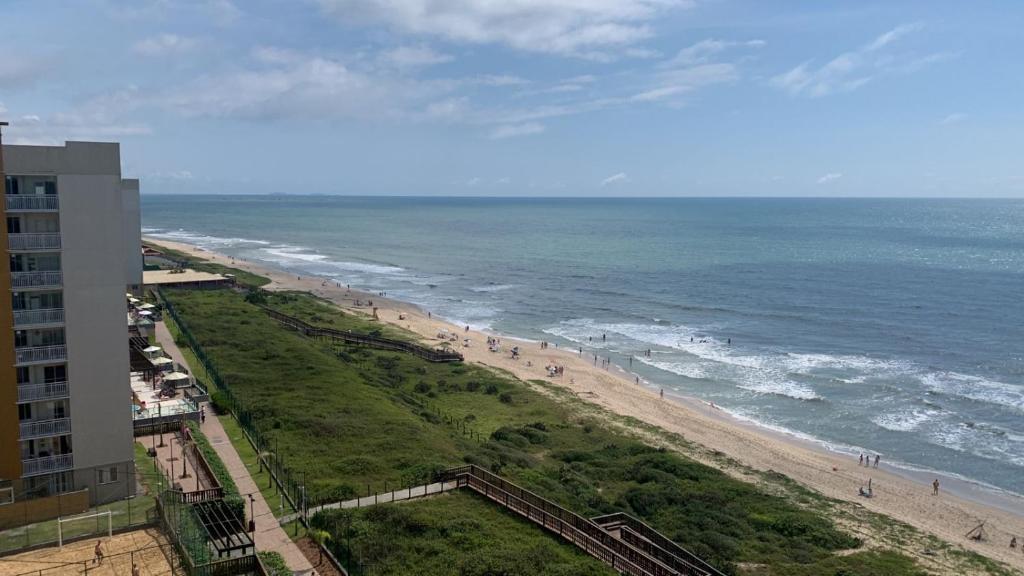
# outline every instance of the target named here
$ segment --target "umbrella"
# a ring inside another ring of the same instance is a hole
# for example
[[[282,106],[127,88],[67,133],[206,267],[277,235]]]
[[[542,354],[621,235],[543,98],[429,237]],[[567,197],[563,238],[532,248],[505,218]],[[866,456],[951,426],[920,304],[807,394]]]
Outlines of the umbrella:
[[[169,364],[174,362],[171,358],[163,357],[159,357],[152,360],[152,364],[157,365],[164,365]]]
[[[164,381],[171,380],[184,380],[190,378],[187,374],[179,372],[170,372],[164,376]]]
[[[142,310],[137,313],[141,316],[149,316],[153,314],[151,311],[147,310]]]
[[[162,350],[162,348],[158,346],[150,346],[141,350],[145,353],[152,353],[157,352]]]
[[[137,307],[144,310],[151,309],[152,309],[156,307],[154,304],[150,303],[145,303],[140,305]]]
[[[126,293],[126,297],[130,299],[134,297],[133,294],[129,293]]]

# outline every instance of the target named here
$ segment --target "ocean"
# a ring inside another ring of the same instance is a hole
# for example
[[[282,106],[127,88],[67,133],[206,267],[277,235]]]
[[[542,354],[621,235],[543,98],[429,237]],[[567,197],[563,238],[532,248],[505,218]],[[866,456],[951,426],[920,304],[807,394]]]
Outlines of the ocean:
[[[650,386],[710,401],[738,417],[847,452],[881,454],[883,463],[948,473],[1017,493],[1024,493],[1024,200],[800,199],[562,199],[382,198],[283,195],[279,196],[142,196],[144,233],[188,243],[303,274],[330,277],[359,288],[412,302],[457,323],[597,353],[638,374]]]

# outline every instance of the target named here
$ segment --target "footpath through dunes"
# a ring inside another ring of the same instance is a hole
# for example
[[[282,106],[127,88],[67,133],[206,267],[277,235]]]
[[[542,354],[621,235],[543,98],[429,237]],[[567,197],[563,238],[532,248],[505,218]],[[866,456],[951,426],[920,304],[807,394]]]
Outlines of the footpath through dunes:
[[[216,369],[290,469],[301,472],[311,504],[332,502],[423,483],[441,470],[466,463],[499,473],[529,491],[588,519],[625,511],[727,574],[919,574],[914,560],[904,554],[924,546],[927,538],[902,525],[893,530],[886,519],[818,496],[774,475],[749,471],[747,483],[665,448],[688,449],[685,439],[649,428],[638,421],[626,422],[567,395],[551,384],[522,382],[469,363],[432,363],[411,355],[310,339],[274,320],[241,293],[229,290],[166,290],[166,296]],[[566,567],[594,560],[526,522],[479,501],[454,494],[400,504],[325,512],[321,527],[331,532],[334,553],[376,573],[448,574],[454,565],[466,574],[502,573],[515,574],[600,573]],[[396,330],[340,310],[306,293],[265,293],[265,305],[312,324],[352,331]],[[935,541],[936,556],[920,560],[935,574],[1006,574],[981,558]],[[860,539],[833,524],[832,517],[864,531]],[[552,564],[537,563],[538,558],[553,558]],[[657,432],[660,445],[648,443]]]
[[[355,303],[373,300],[385,332],[399,327],[416,333],[424,343],[436,342],[434,337],[442,328],[472,339],[474,346],[460,349],[469,363],[491,366],[525,380],[543,379],[617,415],[684,437],[691,445],[686,453],[705,463],[742,476],[744,468],[779,473],[827,497],[847,501],[855,508],[880,513],[955,545],[1008,564],[1024,573],[1024,554],[1007,546],[1011,537],[1024,535],[1024,499],[1008,496],[999,508],[947,494],[944,481],[942,495],[932,498],[929,478],[922,482],[882,468],[866,471],[844,456],[825,451],[819,447],[736,420],[702,402],[684,398],[661,401],[655,390],[633,384],[633,376],[616,369],[604,370],[568,351],[551,348],[539,351],[536,343],[518,342],[524,352],[520,360],[490,353],[481,344],[489,335],[473,330],[466,332],[411,305],[359,291],[334,287],[334,280],[303,276],[300,280],[289,273],[238,260],[186,244],[157,240],[157,244],[168,245],[192,258],[210,260],[269,278],[268,290],[297,290],[315,294],[354,314],[367,317],[370,310]],[[964,535],[985,518],[989,539],[985,541],[967,540]],[[565,376],[559,379],[548,379],[544,366],[551,362],[565,367]],[[856,495],[870,476],[876,496],[869,500]]]

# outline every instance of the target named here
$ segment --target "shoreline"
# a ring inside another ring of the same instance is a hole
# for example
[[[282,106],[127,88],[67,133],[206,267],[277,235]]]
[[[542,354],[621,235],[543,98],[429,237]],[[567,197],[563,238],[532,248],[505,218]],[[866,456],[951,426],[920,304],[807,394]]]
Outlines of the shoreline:
[[[459,348],[469,361],[511,373],[522,380],[545,380],[617,415],[632,417],[671,433],[675,433],[709,451],[723,453],[737,462],[760,471],[776,471],[827,497],[844,500],[904,522],[947,541],[1024,570],[1024,554],[1006,547],[1011,536],[1024,536],[1024,498],[1013,493],[945,473],[918,470],[884,461],[879,469],[858,467],[856,457],[831,448],[824,442],[773,429],[733,415],[701,399],[668,392],[665,399],[659,398],[658,389],[642,380],[640,385],[634,384],[634,374],[613,363],[606,369],[566,348],[541,349],[538,342],[515,338],[489,330],[469,330],[437,317],[411,303],[378,296],[355,289],[336,288],[333,279],[293,275],[268,263],[256,264],[182,242],[144,236],[144,240],[271,278],[268,289],[305,291],[328,300],[346,311],[370,316],[370,308],[354,306],[355,299],[375,302],[381,321],[406,329],[436,344],[436,335],[441,328],[472,340],[471,348]],[[520,345],[521,360],[487,351],[485,340],[489,335]],[[990,539],[986,542],[973,542],[962,535],[986,518]],[[549,378],[543,368],[551,362],[565,367],[564,378]],[[875,499],[858,498],[857,490],[871,479],[876,490]],[[940,497],[931,496],[931,478],[939,477],[943,488]],[[698,460],[721,469],[712,459],[690,455]]]

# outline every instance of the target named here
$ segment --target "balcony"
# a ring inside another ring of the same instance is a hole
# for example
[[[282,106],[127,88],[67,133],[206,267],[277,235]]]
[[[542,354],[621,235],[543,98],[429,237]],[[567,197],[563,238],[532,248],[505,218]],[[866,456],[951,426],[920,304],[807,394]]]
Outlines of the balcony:
[[[56,271],[11,272],[11,285],[13,289],[21,289],[38,288],[42,289],[55,288],[60,288],[62,285],[62,271]]]
[[[52,345],[54,346],[15,347],[16,357],[16,365],[30,364],[35,363],[58,362],[66,360],[66,345]]]
[[[61,237],[59,233],[12,233],[8,235],[8,247],[9,251],[48,251],[59,250],[61,247]]]
[[[49,420],[22,422],[20,424],[20,439],[25,440],[44,437],[64,435],[71,433],[71,422],[70,418],[58,418]]]
[[[6,209],[9,212],[21,211],[44,212],[54,212],[59,210],[59,203],[57,195],[34,195],[30,194],[18,195],[9,195],[5,195]]]
[[[13,314],[14,318],[14,326],[19,328],[24,327],[64,324],[64,308],[56,308],[54,309],[14,310]]]
[[[73,454],[64,454],[62,455],[51,456],[22,460],[22,477],[53,473],[69,470],[73,468]]]
[[[61,382],[34,384],[22,384],[18,385],[18,402],[20,403],[58,399],[69,397],[69,384],[65,381]]]

